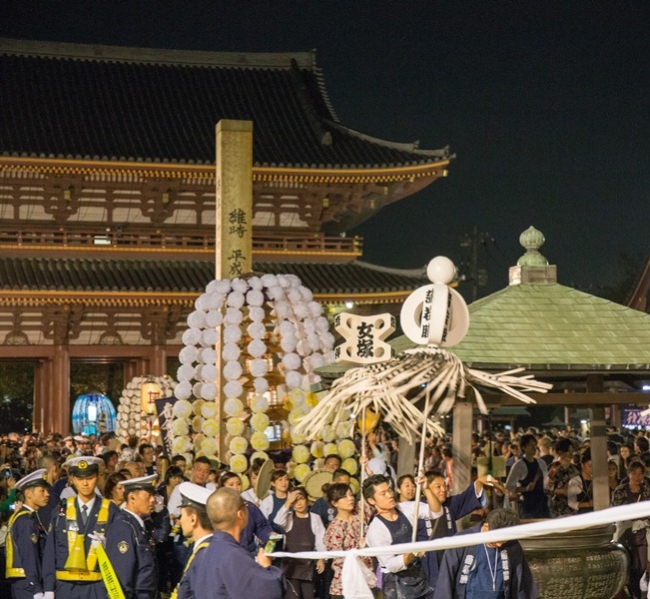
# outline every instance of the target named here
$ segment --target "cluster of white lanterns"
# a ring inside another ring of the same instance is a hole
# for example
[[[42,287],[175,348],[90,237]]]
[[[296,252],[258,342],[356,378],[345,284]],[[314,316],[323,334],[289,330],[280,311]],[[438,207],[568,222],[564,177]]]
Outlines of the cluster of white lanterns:
[[[155,387],[155,393],[160,398],[173,396],[176,383],[170,376],[166,375],[159,377],[153,376],[135,377],[127,384],[121,395],[117,411],[117,436],[124,441],[130,436],[146,437],[151,434],[151,420],[155,412],[155,405],[148,399],[150,395],[147,391],[147,386]]]
[[[218,423],[216,419],[217,383],[219,379],[225,397],[223,409],[227,418],[226,425],[230,469],[241,474],[249,467],[245,454],[250,446],[255,452],[252,457],[266,457],[269,441],[266,431],[271,423],[267,412],[270,405],[291,404],[286,433],[290,436],[292,426],[312,408],[307,401],[308,389],[320,379],[314,372],[315,368],[332,362],[334,338],[321,306],[295,275],[266,275],[212,281],[195,303],[195,309],[188,317],[188,328],[183,335],[184,346],[179,355],[178,384],[175,391],[177,399],[173,414],[178,418],[185,418],[195,433],[194,442],[195,449],[211,457],[217,449]],[[217,368],[217,342],[221,342],[221,373]],[[222,336],[219,340],[218,327],[222,327]]]

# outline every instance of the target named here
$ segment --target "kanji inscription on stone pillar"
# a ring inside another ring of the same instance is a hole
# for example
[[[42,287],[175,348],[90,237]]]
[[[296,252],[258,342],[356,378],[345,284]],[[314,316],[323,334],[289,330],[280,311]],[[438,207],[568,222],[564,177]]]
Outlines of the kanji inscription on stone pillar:
[[[220,120],[216,128],[216,279],[234,278],[252,272],[252,193],[253,123],[249,121]]]

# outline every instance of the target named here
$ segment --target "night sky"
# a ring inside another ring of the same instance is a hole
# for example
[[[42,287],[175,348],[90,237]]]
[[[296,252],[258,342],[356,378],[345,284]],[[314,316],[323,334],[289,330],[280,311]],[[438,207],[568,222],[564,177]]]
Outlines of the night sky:
[[[517,236],[531,224],[545,233],[547,241],[541,252],[558,267],[559,282],[587,289],[621,280],[621,254],[646,256],[648,249],[650,173],[650,3],[605,1],[517,2],[379,0],[374,2],[332,1],[207,2],[196,0],[166,0],[159,2],[22,2],[3,2],[0,36],[55,41],[216,51],[300,51],[316,49],[334,107],[343,125],[380,138],[403,142],[420,141],[420,148],[431,149],[449,145],[456,156],[446,177],[420,193],[386,208],[354,232],[365,237],[365,260],[389,266],[412,268],[423,265],[432,257],[441,253],[460,263],[464,258],[458,239],[476,227],[493,239],[479,249],[480,267],[488,269],[489,292],[507,285],[507,270],[522,253]]]

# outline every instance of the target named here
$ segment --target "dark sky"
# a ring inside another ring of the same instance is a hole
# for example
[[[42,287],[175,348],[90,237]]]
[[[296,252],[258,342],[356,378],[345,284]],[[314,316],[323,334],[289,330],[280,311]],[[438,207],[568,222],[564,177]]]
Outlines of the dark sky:
[[[495,239],[480,249],[481,267],[488,269],[490,291],[507,285],[507,269],[523,252],[517,243],[520,232],[534,224],[548,239],[542,251],[557,266],[561,283],[585,288],[621,279],[619,255],[648,253],[650,170],[650,2],[520,0],[515,2],[379,0],[373,2],[327,1],[208,2],[197,0],[166,0],[158,2],[47,2],[5,2],[0,23],[0,36],[57,41],[220,51],[298,51],[316,48],[333,105],[343,124],[376,137],[405,142],[420,140],[421,148],[437,148],[448,144],[457,157],[450,166],[448,178],[437,182],[419,194],[388,207],[354,232],[365,235],[365,260],[409,269],[424,264],[433,256],[444,253],[459,263],[464,256],[458,239],[474,227]]]

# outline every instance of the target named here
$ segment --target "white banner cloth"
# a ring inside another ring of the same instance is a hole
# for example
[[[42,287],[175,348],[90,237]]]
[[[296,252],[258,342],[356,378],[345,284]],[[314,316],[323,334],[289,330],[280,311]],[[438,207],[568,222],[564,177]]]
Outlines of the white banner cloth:
[[[356,557],[361,556],[373,556],[438,550],[537,537],[583,529],[606,524],[616,524],[623,521],[644,519],[650,517],[650,501],[646,501],[574,516],[558,518],[489,531],[450,537],[435,540],[345,551],[311,552],[301,552],[297,553],[277,552],[269,555],[276,557],[287,557],[307,559],[329,559],[337,557],[345,557],[342,573],[343,595],[346,599],[374,599],[366,582],[362,565]]]

